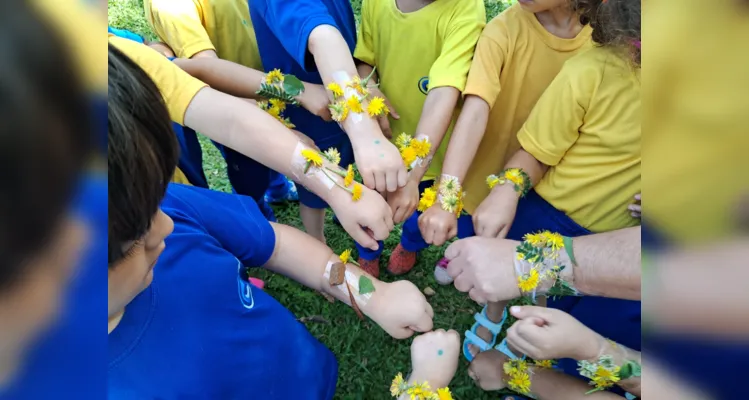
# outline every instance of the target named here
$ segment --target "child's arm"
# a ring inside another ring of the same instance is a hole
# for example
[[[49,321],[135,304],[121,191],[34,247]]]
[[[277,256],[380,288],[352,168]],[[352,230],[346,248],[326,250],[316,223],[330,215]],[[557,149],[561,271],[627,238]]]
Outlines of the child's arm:
[[[327,267],[341,260],[324,244],[297,229],[284,225],[272,223],[276,238],[274,254],[264,268],[284,275],[310,288],[327,293],[347,304],[351,305],[348,286],[352,290],[357,304],[361,311],[376,322],[393,337],[401,339],[409,337],[415,332],[426,332],[431,330],[433,313],[431,307],[417,287],[407,281],[399,281],[391,283],[382,282],[370,276],[352,264],[347,265],[346,281],[348,285],[331,286],[326,273]],[[374,285],[374,291],[368,299],[363,295],[359,295],[358,289],[361,275],[367,277]]]
[[[263,99],[257,93],[264,79],[265,73],[229,61],[206,57],[188,59],[174,59],[174,63],[194,77],[208,84],[215,89],[239,97],[257,99]],[[328,105],[328,96],[323,86],[304,82],[305,91],[296,98],[304,108],[327,121],[331,120]]]
[[[392,131],[390,127],[389,117],[398,120],[400,116],[384,94],[377,85],[379,81],[377,72],[374,70],[373,66],[363,62],[357,62],[357,69],[358,73],[361,78],[371,77],[367,87],[372,97],[377,96],[383,98],[386,105],[389,111],[389,115],[385,114],[378,116],[377,119],[384,136],[392,140]]]
[[[427,383],[434,393],[441,389],[445,391],[456,373],[460,354],[460,336],[456,331],[440,329],[417,336],[413,341],[411,347],[411,372],[409,376],[407,371],[393,372],[394,377],[399,372],[404,380],[404,386]],[[391,393],[394,397],[401,393],[399,399],[406,400],[411,398],[406,388],[399,385],[399,379],[395,379],[391,385]]]

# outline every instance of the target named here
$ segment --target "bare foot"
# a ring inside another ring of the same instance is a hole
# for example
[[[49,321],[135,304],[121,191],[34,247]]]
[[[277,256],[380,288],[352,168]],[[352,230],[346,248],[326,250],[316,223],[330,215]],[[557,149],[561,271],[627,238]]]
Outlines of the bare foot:
[[[480,388],[486,391],[493,391],[500,390],[506,387],[503,378],[503,365],[509,358],[502,353],[494,349],[477,354],[471,363],[468,369],[468,374]]]
[[[487,309],[487,317],[491,322],[495,323],[499,323],[502,319],[504,312],[504,306],[498,307],[490,305]],[[480,325],[476,330],[476,334],[483,340],[487,343],[491,343],[493,335],[486,327]],[[475,357],[480,351],[478,347],[472,344],[468,344],[468,349],[471,355]]]

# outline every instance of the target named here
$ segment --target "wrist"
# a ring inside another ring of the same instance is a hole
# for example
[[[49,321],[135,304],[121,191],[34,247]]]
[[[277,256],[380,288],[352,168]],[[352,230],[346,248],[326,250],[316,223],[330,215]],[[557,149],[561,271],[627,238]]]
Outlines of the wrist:
[[[611,345],[604,337],[592,331],[589,332],[595,335],[595,340],[585,341],[585,346],[578,349],[575,352],[571,357],[576,360],[583,361],[596,362],[601,355],[611,353],[607,351],[607,347]]]
[[[421,384],[427,382],[432,391],[437,391],[437,389],[443,388],[449,386],[450,382],[443,382],[433,377],[426,371],[415,369],[410,375],[408,379],[408,384],[414,384],[418,383]]]

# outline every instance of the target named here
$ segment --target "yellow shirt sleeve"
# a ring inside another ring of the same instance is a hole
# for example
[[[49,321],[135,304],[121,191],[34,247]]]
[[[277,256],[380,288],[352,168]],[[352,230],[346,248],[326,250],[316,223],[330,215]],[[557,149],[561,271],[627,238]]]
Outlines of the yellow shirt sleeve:
[[[487,26],[478,41],[468,76],[464,95],[474,95],[480,97],[489,104],[490,108],[492,108],[498,97],[501,90],[500,78],[502,69],[506,58],[506,50],[508,47],[508,39],[506,35],[495,32],[497,30]]]
[[[474,54],[475,47],[485,23],[485,12],[483,7],[479,7],[479,12],[473,9],[470,1],[461,1],[466,11],[458,16],[458,20],[451,22],[448,27],[448,31],[443,43],[440,55],[435,61],[429,71],[429,89],[448,86],[454,87],[462,92],[465,88],[467,77]]]
[[[523,149],[532,155],[539,161],[546,165],[553,166],[557,165],[565,154],[579,137],[579,130],[586,112],[585,108],[589,102],[591,89],[588,84],[587,80],[595,80],[598,74],[573,73],[574,68],[568,61],[563,68],[535,105],[528,118],[518,134],[518,139]]]
[[[373,13],[374,11],[370,5],[373,0],[364,0],[362,4],[361,22],[354,54],[354,58],[372,66],[376,65],[374,49],[372,38],[372,25],[371,21],[374,17]]]
[[[157,36],[171,47],[177,57],[184,58],[189,58],[202,51],[209,50],[216,50],[207,33],[202,23],[202,7],[197,1],[189,0],[144,0],[145,14]]]
[[[163,97],[173,121],[184,126],[184,115],[190,103],[197,93],[208,85],[189,75],[156,51],[147,46],[127,39],[111,36],[108,42],[129,57],[145,71],[156,84]]]

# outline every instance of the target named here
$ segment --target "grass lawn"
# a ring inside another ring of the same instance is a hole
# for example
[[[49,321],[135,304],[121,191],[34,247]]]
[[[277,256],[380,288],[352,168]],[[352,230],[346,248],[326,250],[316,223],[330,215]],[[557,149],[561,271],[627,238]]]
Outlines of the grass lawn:
[[[318,294],[282,276],[269,273],[258,269],[254,274],[267,282],[266,290],[298,317],[317,316],[328,322],[306,322],[309,330],[336,354],[339,364],[339,378],[336,399],[389,399],[389,385],[396,372],[407,373],[410,367],[410,340],[394,340],[372,322],[360,322],[353,311],[342,303],[331,304]],[[456,291],[452,286],[442,287],[437,285],[433,277],[433,267],[445,248],[433,248],[423,251],[414,270],[402,278],[411,281],[422,290],[430,286],[437,293],[428,299],[435,311],[434,328],[455,329],[462,333],[473,324],[472,315],[481,309],[466,296]],[[109,0],[109,26],[127,29],[150,38],[155,38],[143,15],[142,0]],[[204,169],[212,189],[231,192],[226,173],[226,166],[219,152],[206,138],[201,137],[204,159]],[[456,399],[498,399],[497,393],[485,393],[476,387],[466,373],[467,362],[461,358],[460,367],[451,387]],[[354,247],[354,243],[343,229],[332,223],[329,212],[325,231],[329,247],[338,252]],[[289,204],[274,208],[280,222],[301,228],[297,204]],[[382,258],[384,270],[391,251],[398,244],[401,231],[398,226],[385,243],[386,249]],[[492,17],[507,6],[501,1],[485,0],[488,18]],[[357,17],[360,11],[361,0],[351,0]],[[394,279],[386,274],[382,278],[386,281]]]

